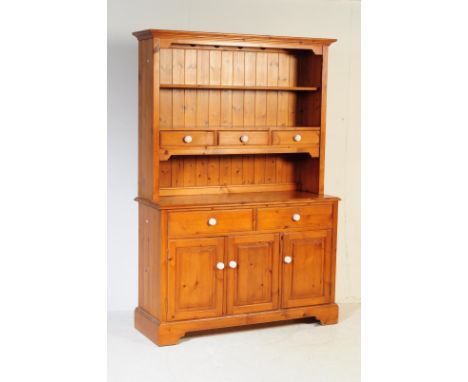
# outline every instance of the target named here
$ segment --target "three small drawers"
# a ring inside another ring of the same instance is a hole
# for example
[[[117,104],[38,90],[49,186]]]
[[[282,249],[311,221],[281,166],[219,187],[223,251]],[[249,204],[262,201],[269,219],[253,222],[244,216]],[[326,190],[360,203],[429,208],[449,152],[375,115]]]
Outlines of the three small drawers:
[[[217,132],[218,136],[217,146],[221,146],[270,145],[270,133],[272,145],[296,146],[319,145],[320,132],[316,130],[281,130],[269,132],[270,131],[221,131]],[[162,131],[160,134],[160,144],[163,147],[178,146],[212,146],[216,145],[216,131]]]
[[[298,228],[327,229],[332,227],[333,217],[333,206],[330,204],[319,204],[310,206],[269,207],[254,209],[222,210],[196,211],[183,211],[169,212],[169,236],[182,236],[202,234],[217,234],[233,232],[244,232],[256,230],[261,231],[266,230],[291,229]],[[255,215],[257,221],[255,227],[254,220]]]

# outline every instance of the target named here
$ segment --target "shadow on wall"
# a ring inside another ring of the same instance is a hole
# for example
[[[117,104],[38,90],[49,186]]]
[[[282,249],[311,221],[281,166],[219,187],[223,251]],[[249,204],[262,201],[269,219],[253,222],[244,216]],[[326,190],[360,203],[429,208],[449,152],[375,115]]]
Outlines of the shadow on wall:
[[[129,31],[129,37],[125,41],[115,42],[109,41],[107,46],[108,56],[108,129],[107,133],[108,143],[107,148],[108,162],[108,273],[108,306],[115,310],[130,310],[129,302],[133,301],[132,306],[137,306],[137,276],[138,256],[137,205],[133,200],[137,194],[137,177],[138,155],[137,151],[138,133],[138,50],[136,41]],[[130,225],[136,229],[129,229]]]

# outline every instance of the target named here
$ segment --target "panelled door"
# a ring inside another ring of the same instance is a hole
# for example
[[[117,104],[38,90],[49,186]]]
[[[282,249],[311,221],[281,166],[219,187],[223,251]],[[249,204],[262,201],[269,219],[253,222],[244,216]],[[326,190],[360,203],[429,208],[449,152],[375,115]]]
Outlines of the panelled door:
[[[204,238],[200,239],[191,239],[169,240],[168,270],[168,320],[179,320],[200,318],[221,316],[223,311],[224,257],[224,238]]]
[[[226,314],[233,314],[271,310],[278,309],[279,295],[279,234],[262,234],[256,235],[228,237],[228,251],[226,261],[227,280],[226,303]]]
[[[282,258],[282,308],[298,307],[319,304],[330,303],[331,289],[331,231],[326,231],[313,231],[289,233],[284,234],[284,240]]]

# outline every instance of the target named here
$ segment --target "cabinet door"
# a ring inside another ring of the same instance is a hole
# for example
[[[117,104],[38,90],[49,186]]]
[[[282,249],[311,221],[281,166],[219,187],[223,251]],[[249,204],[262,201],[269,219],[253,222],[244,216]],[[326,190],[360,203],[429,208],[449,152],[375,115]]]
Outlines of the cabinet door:
[[[192,239],[170,240],[169,245],[168,268],[168,320],[179,320],[221,316],[223,309],[223,294],[224,270],[217,268],[224,264],[224,238],[205,238],[203,239]]]
[[[331,288],[331,231],[309,231],[307,232],[299,232],[284,234],[284,240],[282,258],[282,307],[285,308],[322,304],[330,302]]]
[[[228,314],[232,314],[272,310],[278,308],[279,296],[278,290],[279,284],[279,234],[266,234],[264,235],[253,235],[233,237],[228,238],[227,275],[227,302],[226,306]]]

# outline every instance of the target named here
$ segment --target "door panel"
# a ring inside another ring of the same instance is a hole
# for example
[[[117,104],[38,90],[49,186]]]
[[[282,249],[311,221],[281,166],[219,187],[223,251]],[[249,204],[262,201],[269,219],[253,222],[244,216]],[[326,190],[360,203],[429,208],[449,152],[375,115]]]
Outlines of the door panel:
[[[286,308],[328,303],[330,302],[331,288],[331,231],[309,231],[284,234],[284,244],[282,256],[282,307]],[[290,263],[285,262],[286,256],[290,256]]]
[[[168,320],[177,320],[221,316],[223,308],[223,296],[224,270],[218,270],[216,266],[218,262],[224,263],[224,238],[207,238],[203,239],[169,240],[168,277]]]
[[[233,314],[271,310],[278,308],[279,265],[279,234],[267,234],[265,235],[254,235],[234,237],[228,238],[227,274],[227,314]],[[233,260],[237,263],[235,269],[229,265]]]

